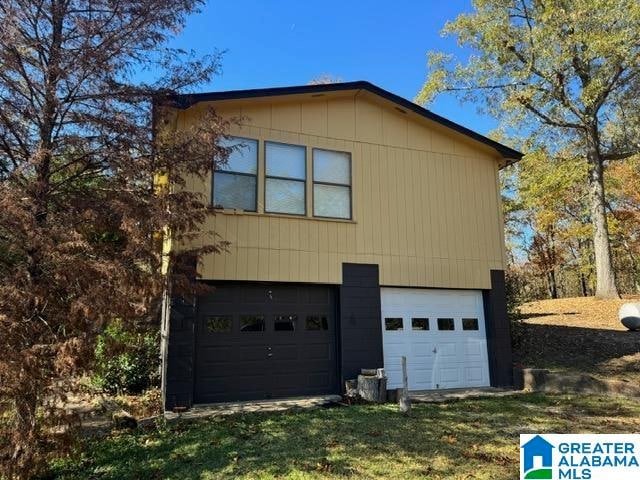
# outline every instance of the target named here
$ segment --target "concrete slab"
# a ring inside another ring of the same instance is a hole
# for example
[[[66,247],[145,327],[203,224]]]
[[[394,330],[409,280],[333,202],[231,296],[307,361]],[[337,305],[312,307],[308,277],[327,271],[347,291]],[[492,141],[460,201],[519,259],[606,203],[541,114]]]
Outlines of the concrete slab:
[[[296,397],[255,401],[229,402],[210,404],[204,404],[196,405],[191,409],[187,411],[178,413],[170,412],[165,412],[164,416],[169,421],[178,419],[187,420],[242,413],[265,412],[271,412],[284,411],[294,409],[307,409],[316,408],[341,401],[341,395],[324,395],[322,396],[314,396]]]
[[[412,401],[418,403],[439,403],[454,400],[461,400],[473,398],[488,397],[503,397],[523,393],[518,390],[505,389],[490,387],[484,387],[482,388],[444,389],[440,390],[416,391],[410,391],[409,395]]]

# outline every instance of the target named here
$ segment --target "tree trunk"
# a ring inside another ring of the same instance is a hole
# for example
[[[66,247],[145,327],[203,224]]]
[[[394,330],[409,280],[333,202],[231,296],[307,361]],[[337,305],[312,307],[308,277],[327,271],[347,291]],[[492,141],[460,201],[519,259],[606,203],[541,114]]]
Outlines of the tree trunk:
[[[549,292],[552,299],[557,299],[558,297],[558,292],[556,278],[555,271],[556,270],[552,269],[548,272],[547,276],[549,285]]]
[[[376,403],[381,403],[382,396],[381,391],[382,387],[381,380],[376,376],[358,375],[357,380],[357,388],[358,394],[363,400]],[[386,380],[384,383],[385,397],[386,395]]]
[[[592,134],[587,136],[587,158],[589,166],[588,180],[589,184],[589,195],[593,232],[596,278],[596,298],[620,298],[617,290],[612,262],[609,233],[605,205],[605,194],[603,172],[603,164],[598,145],[597,129],[595,127]]]
[[[587,285],[585,276],[583,272],[581,270],[580,272],[580,280],[582,293],[583,297],[587,297],[588,295]]]

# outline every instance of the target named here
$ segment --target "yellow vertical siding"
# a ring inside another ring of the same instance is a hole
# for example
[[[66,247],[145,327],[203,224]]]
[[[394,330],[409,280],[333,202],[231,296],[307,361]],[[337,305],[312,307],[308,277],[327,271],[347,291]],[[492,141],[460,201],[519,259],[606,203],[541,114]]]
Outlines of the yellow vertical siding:
[[[204,279],[341,283],[343,262],[375,263],[380,265],[380,280],[382,285],[457,288],[490,288],[489,270],[506,267],[496,154],[486,147],[412,113],[406,114],[366,93],[316,99],[261,99],[257,101],[226,101],[213,105],[222,115],[240,117],[240,124],[233,126],[230,133],[260,140],[259,163],[258,213],[218,212],[203,229],[215,231],[231,243],[227,254],[208,256],[202,263],[201,274]],[[264,140],[271,140],[308,146],[307,171],[307,218],[264,214]],[[353,221],[312,219],[312,184],[311,151],[313,147],[347,151],[352,155],[352,193]],[[198,105],[181,113],[178,129],[196,121],[206,105]],[[211,178],[204,181],[190,180],[187,186],[210,196]]]

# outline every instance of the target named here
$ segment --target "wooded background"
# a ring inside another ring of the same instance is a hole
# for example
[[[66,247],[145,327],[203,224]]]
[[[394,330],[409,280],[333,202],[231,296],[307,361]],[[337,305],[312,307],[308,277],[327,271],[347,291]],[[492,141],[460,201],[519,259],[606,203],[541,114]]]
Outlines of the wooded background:
[[[502,180],[509,269],[508,277],[522,302],[536,299],[595,295],[593,236],[585,182],[586,164],[579,156],[570,153],[560,158],[551,157],[543,150],[526,156],[518,165],[503,171]],[[636,156],[623,162],[610,162],[605,171],[607,217],[609,225],[613,265],[619,292],[623,295],[640,294],[640,157]]]

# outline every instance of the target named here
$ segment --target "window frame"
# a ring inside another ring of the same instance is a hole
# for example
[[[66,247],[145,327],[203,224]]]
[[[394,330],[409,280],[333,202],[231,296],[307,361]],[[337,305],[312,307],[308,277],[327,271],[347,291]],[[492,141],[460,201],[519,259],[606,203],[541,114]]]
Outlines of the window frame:
[[[313,332],[329,332],[329,316],[322,314],[306,314],[304,324],[304,331]],[[319,319],[319,328],[309,328],[309,319]]]
[[[384,331],[395,332],[404,332],[404,317],[384,317]],[[388,328],[387,320],[400,320],[399,328]]]
[[[442,331],[447,332],[456,331],[455,324],[455,318],[451,317],[438,317],[436,322],[437,324],[437,331]],[[441,328],[441,320],[443,321],[447,321],[448,324],[450,320],[451,322],[450,324],[452,328]]]
[[[256,146],[256,156],[255,160],[256,164],[256,173],[254,174],[229,170],[222,170],[214,168],[212,169],[211,182],[211,191],[210,200],[212,208],[219,210],[229,210],[242,211],[256,213],[258,212],[258,187],[260,175],[260,163],[259,156],[260,140],[247,137],[233,135],[229,135],[228,138],[238,139],[250,142],[255,142]],[[227,207],[219,207],[214,204],[215,184],[215,174],[217,173],[228,174],[255,178],[254,197],[254,209],[249,210]]]
[[[238,317],[238,323],[239,333],[244,334],[259,334],[267,332],[268,325],[267,324],[267,316],[262,314],[240,314]],[[243,330],[243,317],[248,318],[248,317],[258,319],[262,326],[262,330]]]
[[[295,332],[299,331],[299,327],[298,323],[299,315],[297,314],[275,314],[273,317],[273,332],[291,332],[295,333]],[[280,329],[276,328],[276,323],[283,323],[288,322],[294,328],[288,329]]]
[[[418,332],[423,331],[431,331],[430,326],[430,317],[411,317],[411,329],[412,333],[414,331]],[[415,328],[413,324],[414,324],[414,320],[424,320],[425,322],[426,328],[422,329],[423,328]]]
[[[353,157],[352,153],[348,151],[334,150],[326,148],[312,147],[311,157],[311,168],[312,172],[311,187],[312,209],[311,215],[315,218],[321,218],[343,220],[353,220],[353,167],[352,165]],[[316,184],[337,187],[347,187],[349,191],[349,217],[337,217],[318,215],[315,214],[315,202],[314,193]],[[315,152],[318,151],[332,152],[346,154],[349,156],[349,185],[331,182],[320,181],[316,181],[314,176],[315,166]]]
[[[308,213],[307,210],[307,189],[308,171],[307,164],[308,146],[269,140],[263,140],[264,175],[264,197],[263,201],[264,209],[264,213],[268,214],[283,215],[298,217],[306,217]],[[304,149],[304,179],[300,179],[288,177],[276,176],[268,175],[267,170],[268,159],[267,156],[267,144],[276,144],[301,148]],[[293,213],[273,211],[267,209],[267,183],[268,179],[272,179],[285,181],[302,183],[304,187],[303,190],[304,195],[303,202],[303,213]]]
[[[205,333],[209,335],[229,334],[234,333],[234,316],[230,314],[226,314],[224,315],[206,315],[204,325]],[[213,319],[223,319],[229,321],[229,325],[228,329],[222,330],[212,330],[210,324]]]
[[[479,318],[475,317],[463,317],[465,318],[461,318],[462,330],[465,331],[479,331],[480,329]],[[471,321],[473,324],[474,328],[466,328],[465,322]]]

